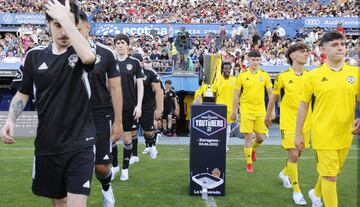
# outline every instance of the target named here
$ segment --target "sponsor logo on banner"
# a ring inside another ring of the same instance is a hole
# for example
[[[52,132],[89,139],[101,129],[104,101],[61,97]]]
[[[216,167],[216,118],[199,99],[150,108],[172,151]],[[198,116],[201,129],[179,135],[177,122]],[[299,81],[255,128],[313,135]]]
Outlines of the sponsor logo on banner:
[[[320,24],[320,20],[316,19],[306,19],[305,21],[305,25],[314,26],[316,26]]]
[[[22,13],[21,13],[0,13],[0,24],[10,24],[17,25],[26,24],[45,25],[45,15],[43,14]]]
[[[192,119],[192,127],[197,130],[208,136],[209,136],[218,132],[225,128],[226,128],[226,118],[221,116],[210,110],[207,111],[197,116]]]
[[[6,24],[10,24],[13,20],[12,16],[9,14],[5,14],[3,18],[4,23]]]

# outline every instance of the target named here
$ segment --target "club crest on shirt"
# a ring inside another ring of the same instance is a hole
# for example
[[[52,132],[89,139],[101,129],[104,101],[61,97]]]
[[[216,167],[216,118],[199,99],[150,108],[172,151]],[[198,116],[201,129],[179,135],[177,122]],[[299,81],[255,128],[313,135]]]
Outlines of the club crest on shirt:
[[[264,80],[263,77],[259,77],[259,81],[262,82]]]
[[[131,64],[126,64],[126,69],[130,71],[131,70],[133,69],[133,65]]]
[[[116,64],[116,70],[119,71],[120,71],[120,69],[118,64]]]
[[[96,59],[95,64],[98,64],[101,60],[101,56],[100,55],[96,55]]]
[[[144,79],[144,82],[147,78],[147,75],[144,75],[143,81]]]
[[[355,81],[355,77],[353,76],[349,76],[348,75],[347,80],[350,84],[353,84]]]
[[[68,61],[69,62],[68,65],[72,68],[74,68],[77,62],[78,62],[78,58],[77,54],[73,54],[69,56]]]

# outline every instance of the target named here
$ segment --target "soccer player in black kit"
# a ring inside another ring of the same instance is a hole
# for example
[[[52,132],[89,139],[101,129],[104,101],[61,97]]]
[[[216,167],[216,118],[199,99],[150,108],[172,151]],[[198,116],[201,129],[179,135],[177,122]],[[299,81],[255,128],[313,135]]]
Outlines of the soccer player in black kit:
[[[163,92],[161,88],[161,81],[160,77],[152,67],[152,63],[150,59],[145,58],[144,62],[140,54],[137,53],[132,56],[136,58],[142,63],[143,61],[144,83],[144,95],[142,105],[142,114],[139,120],[139,122],[144,132],[145,143],[149,148],[149,155],[151,159],[156,159],[158,152],[156,148],[156,135],[154,132],[154,120],[158,120],[161,119],[161,115],[163,108]],[[133,141],[133,155],[130,160],[130,164],[134,163],[139,162],[137,151],[137,141],[135,145],[134,138]],[[136,133],[136,131],[133,132]]]
[[[135,58],[128,55],[128,51],[130,40],[128,36],[124,34],[117,34],[114,39],[115,49],[117,53],[118,57],[118,65],[120,69],[121,77],[121,82],[123,94],[123,98],[124,102],[122,116],[123,114],[123,128],[124,132],[123,139],[124,146],[123,151],[123,163],[121,175],[119,180],[125,181],[129,179],[128,170],[129,162],[132,151],[133,146],[132,141],[132,132],[138,128],[138,120],[141,116],[142,110],[142,103],[144,91],[143,82],[144,75],[143,74],[140,62]],[[117,162],[117,149],[113,149],[113,157],[114,155],[113,165],[114,169],[113,172],[116,172]]]
[[[90,190],[94,164],[95,127],[91,117],[89,101],[91,94],[87,72],[93,70],[95,59],[94,51],[76,27],[79,15],[79,7],[73,0],[55,0],[44,3],[47,23],[51,32],[53,41],[49,45],[36,47],[28,52],[17,76],[14,80],[12,85],[17,91],[11,102],[7,119],[2,129],[2,138],[5,144],[15,144],[14,133],[14,124],[26,105],[30,94],[34,93],[37,105],[38,119],[37,135],[35,141],[35,153],[32,177],[32,190],[34,194],[51,198],[54,206],[85,207]]]
[[[171,130],[172,126],[172,120],[174,113],[176,113],[175,107],[178,106],[176,95],[175,91],[171,89],[171,80],[167,80],[165,81],[164,100],[164,108],[162,117],[163,127],[163,133],[167,136],[172,136]]]
[[[90,101],[92,114],[96,129],[96,146],[95,171],[96,177],[100,182],[102,186],[103,204],[104,207],[113,207],[115,204],[115,200],[111,186],[111,172],[109,165],[112,161],[112,143],[118,140],[121,136],[123,130],[122,123],[122,105],[123,105],[121,84],[120,71],[116,60],[116,56],[111,49],[97,42],[94,45],[96,49],[96,59],[94,69],[89,75],[92,94]],[[89,39],[90,25],[86,13],[80,10],[80,21],[77,26],[79,30],[86,39]]]

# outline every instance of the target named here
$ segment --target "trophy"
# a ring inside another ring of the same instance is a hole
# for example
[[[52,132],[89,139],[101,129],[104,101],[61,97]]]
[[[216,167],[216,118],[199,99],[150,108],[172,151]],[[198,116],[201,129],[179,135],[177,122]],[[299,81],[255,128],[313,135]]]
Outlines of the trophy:
[[[203,70],[204,70],[203,74],[204,78],[203,76],[204,83],[207,85],[207,89],[204,91],[203,96],[203,102],[214,102],[215,100],[213,93],[211,89],[211,85],[213,82],[215,77],[217,64],[218,60],[219,57],[217,55],[213,55],[207,54],[209,55],[204,55]]]

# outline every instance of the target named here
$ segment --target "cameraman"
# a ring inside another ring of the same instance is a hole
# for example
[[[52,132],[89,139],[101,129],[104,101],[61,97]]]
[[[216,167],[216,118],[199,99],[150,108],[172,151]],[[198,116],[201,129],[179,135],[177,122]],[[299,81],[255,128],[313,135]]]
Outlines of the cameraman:
[[[178,35],[175,41],[175,46],[179,54],[178,53],[178,58],[176,62],[176,68],[180,69],[181,70],[188,70],[189,65],[188,63],[188,59],[191,48],[192,50],[192,45],[190,37],[188,32],[183,29],[178,33]]]

